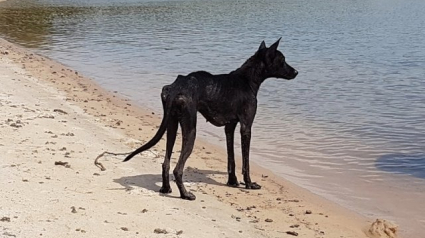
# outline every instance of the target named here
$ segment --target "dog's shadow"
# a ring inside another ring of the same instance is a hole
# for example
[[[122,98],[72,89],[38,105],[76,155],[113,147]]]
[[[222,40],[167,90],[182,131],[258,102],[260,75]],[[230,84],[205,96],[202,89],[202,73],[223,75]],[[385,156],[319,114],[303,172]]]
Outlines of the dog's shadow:
[[[162,184],[162,174],[140,174],[142,175],[131,176],[127,176],[112,180],[122,186],[127,190],[131,190],[135,187],[139,187],[155,192],[159,192]],[[218,175],[228,174],[221,171],[205,170],[201,170],[196,168],[189,167],[185,169],[184,174],[183,180],[184,182],[202,183],[219,186],[226,186],[226,183],[219,182],[209,176],[209,175],[220,174]],[[174,178],[173,174],[170,174],[170,184],[174,183]],[[178,198],[180,197],[169,194],[162,194],[165,196],[170,197]],[[173,191],[174,192],[171,194],[175,194],[179,191]]]

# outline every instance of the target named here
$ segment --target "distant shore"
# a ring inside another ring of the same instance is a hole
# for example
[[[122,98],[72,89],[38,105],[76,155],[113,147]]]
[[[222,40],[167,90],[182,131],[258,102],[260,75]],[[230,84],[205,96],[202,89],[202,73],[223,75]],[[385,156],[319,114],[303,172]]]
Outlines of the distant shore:
[[[178,199],[178,189],[172,183],[173,193],[164,197],[158,193],[161,180],[161,165],[165,147],[163,139],[154,150],[138,156],[128,163],[121,163],[122,156],[108,156],[100,161],[108,170],[100,171],[92,162],[102,151],[119,152],[130,151],[152,137],[160,122],[160,116],[136,106],[131,102],[103,89],[74,70],[8,42],[0,39],[0,77],[3,85],[0,90],[0,104],[3,119],[0,123],[0,151],[5,157],[0,164],[0,188],[2,192],[0,203],[0,215],[6,222],[1,222],[4,234],[26,237],[36,234],[45,237],[74,237],[82,232],[88,237],[131,237],[139,234],[143,237],[156,237],[157,233],[164,233],[164,237],[289,237],[296,232],[301,237],[367,237],[366,232],[373,220],[368,219],[328,201],[274,175],[269,171],[254,165],[253,180],[263,185],[263,189],[257,191],[226,187],[226,154],[222,149],[198,140],[195,150],[187,164],[185,181],[197,197],[197,201],[189,202]],[[175,150],[177,155],[181,144],[176,144]]]

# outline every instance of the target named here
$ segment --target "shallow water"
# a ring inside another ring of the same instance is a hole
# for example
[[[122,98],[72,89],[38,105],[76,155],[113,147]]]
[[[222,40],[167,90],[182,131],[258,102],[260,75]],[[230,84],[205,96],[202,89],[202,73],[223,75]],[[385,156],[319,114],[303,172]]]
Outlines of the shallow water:
[[[15,0],[0,4],[0,35],[11,41],[33,49],[80,71],[111,91],[116,91],[148,107],[160,111],[159,93],[162,85],[171,83],[177,75],[203,69],[215,73],[229,72],[241,65],[257,48],[264,38],[268,46],[282,36],[281,50],[286,56],[288,62],[301,73],[295,80],[289,81],[274,79],[267,80],[260,90],[258,111],[253,133],[253,160],[281,175],[317,193],[371,217],[377,216],[395,220],[407,234],[419,236],[419,230],[425,228],[425,207],[421,204],[425,198],[425,79],[425,2],[417,0],[337,1],[179,1],[103,0],[87,1],[45,0],[33,1]],[[217,143],[224,145],[222,129],[201,123],[201,136],[211,138]]]

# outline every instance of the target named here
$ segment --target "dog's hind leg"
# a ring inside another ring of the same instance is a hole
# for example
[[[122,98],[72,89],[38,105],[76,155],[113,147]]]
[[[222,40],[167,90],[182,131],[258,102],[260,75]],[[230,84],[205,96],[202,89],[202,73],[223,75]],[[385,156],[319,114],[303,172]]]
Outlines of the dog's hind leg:
[[[187,191],[184,186],[182,178],[183,176],[183,172],[184,166],[186,161],[190,155],[193,149],[196,136],[196,125],[197,115],[196,106],[193,105],[193,102],[183,104],[181,109],[182,113],[180,121],[180,124],[182,132],[182,147],[180,156],[177,164],[173,172],[175,177],[176,183],[180,192],[181,198],[189,200],[194,200],[197,198],[192,193]]]
[[[163,165],[162,166],[162,186],[160,190],[161,193],[171,193],[172,191],[169,180],[170,161],[176,137],[178,126],[178,120],[174,118],[170,118],[170,119],[167,126],[167,133],[166,152]]]
[[[235,172],[235,168],[234,147],[234,134],[237,123],[233,123],[229,124],[225,124],[225,132],[227,145],[228,163],[228,180],[227,185],[233,187],[238,187],[239,185]]]

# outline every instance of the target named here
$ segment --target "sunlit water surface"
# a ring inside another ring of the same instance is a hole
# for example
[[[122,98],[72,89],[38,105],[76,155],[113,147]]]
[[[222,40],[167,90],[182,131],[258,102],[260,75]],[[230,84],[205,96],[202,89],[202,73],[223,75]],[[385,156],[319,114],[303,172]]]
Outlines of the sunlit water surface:
[[[161,87],[172,82],[178,75],[204,69],[213,73],[226,73],[235,69],[254,53],[263,39],[269,45],[282,36],[280,49],[286,56],[288,62],[301,73],[292,81],[268,79],[259,92],[259,108],[253,130],[253,160],[278,174],[330,199],[370,217],[381,217],[397,221],[403,233],[418,238],[425,227],[425,123],[425,3],[419,0],[335,1],[288,1],[181,1],[103,0],[81,1],[52,0],[26,1],[14,0],[0,4],[0,36],[27,47],[77,69],[111,91],[116,91],[148,108],[161,112],[159,95]],[[222,129],[200,122],[198,135],[224,146]]]

